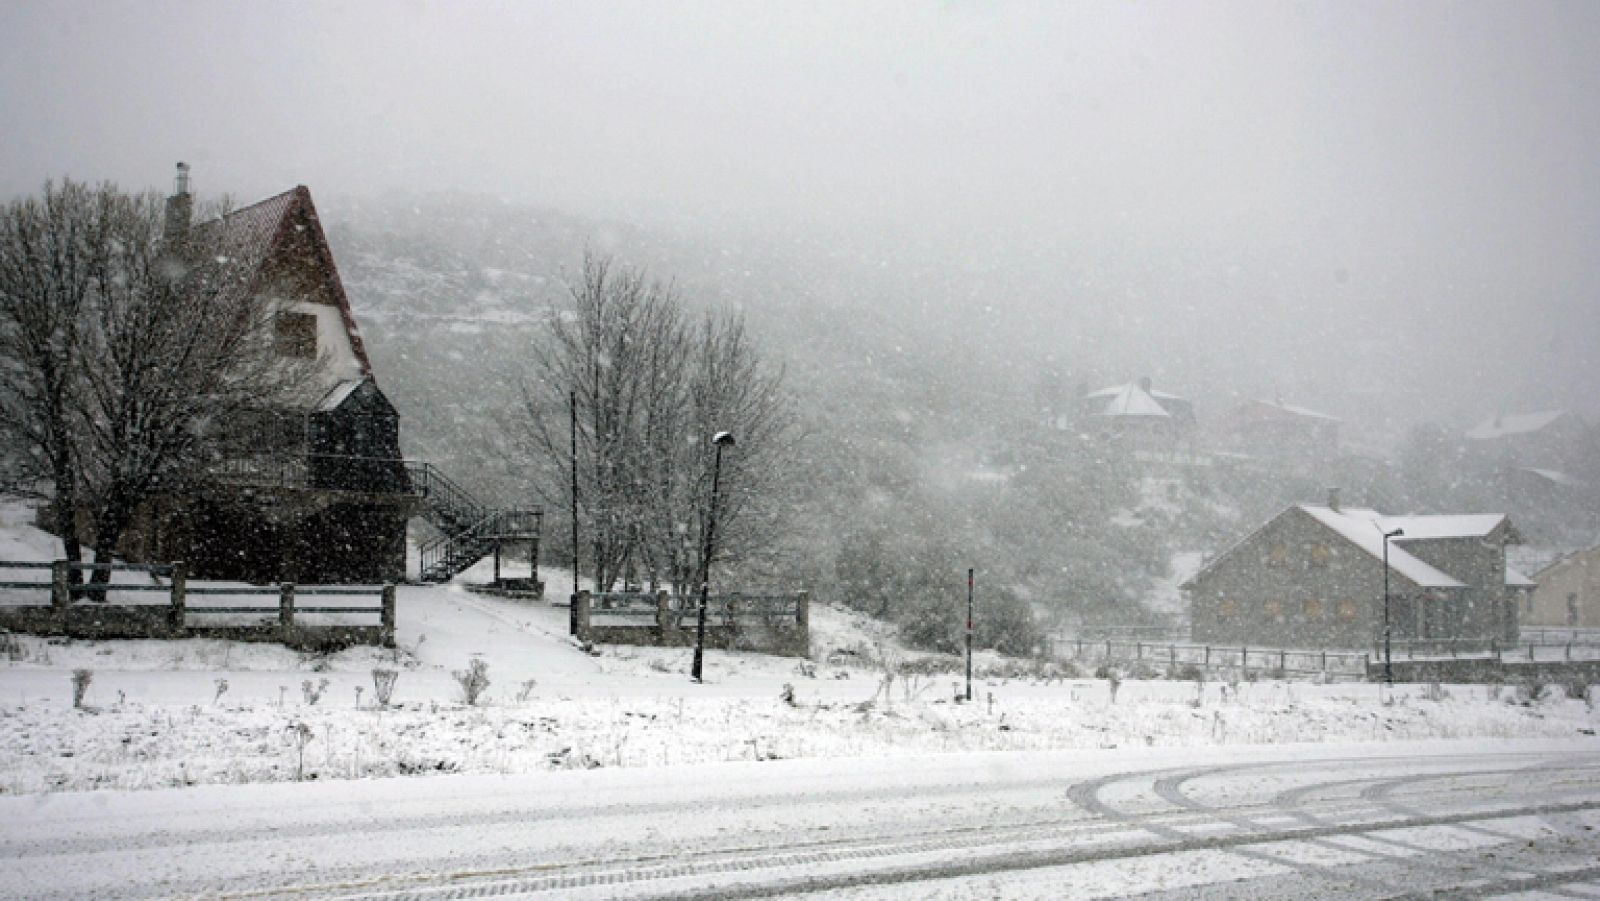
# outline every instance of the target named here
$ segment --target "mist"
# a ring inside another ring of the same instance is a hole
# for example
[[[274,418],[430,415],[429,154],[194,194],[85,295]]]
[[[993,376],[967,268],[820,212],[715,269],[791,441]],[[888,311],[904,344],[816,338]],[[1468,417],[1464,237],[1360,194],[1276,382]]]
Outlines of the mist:
[[[813,263],[820,283],[832,257],[880,272],[884,290],[849,302],[883,309],[886,346],[900,327],[942,335],[970,364],[1016,375],[1052,368],[1104,385],[1144,375],[1214,411],[1245,397],[1282,395],[1392,436],[1412,422],[1477,420],[1501,411],[1563,407],[1596,412],[1600,206],[1592,162],[1599,156],[1600,10],[1583,3],[1416,3],[690,5],[622,4],[10,4],[0,11],[0,113],[9,124],[0,191],[23,195],[62,175],[165,190],[173,161],[191,162],[199,188],[251,200],[301,182],[329,198],[453,192],[699,238],[709,248],[786,247]]]

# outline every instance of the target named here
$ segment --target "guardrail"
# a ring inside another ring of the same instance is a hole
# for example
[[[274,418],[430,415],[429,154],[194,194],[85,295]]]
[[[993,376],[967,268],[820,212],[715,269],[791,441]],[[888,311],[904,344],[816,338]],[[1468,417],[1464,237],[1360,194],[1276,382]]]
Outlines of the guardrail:
[[[50,570],[50,581],[0,581],[0,589],[39,589],[40,604],[8,604],[0,608],[0,623],[15,631],[42,632],[88,638],[167,638],[222,632],[245,638],[274,637],[290,644],[315,643],[319,631],[337,630],[354,639],[369,639],[388,648],[394,646],[396,586],[299,586],[291,582],[272,586],[221,586],[189,583],[185,564],[111,564],[77,563],[62,560],[49,563],[0,561],[0,570]],[[112,582],[97,584],[73,584],[70,573],[87,571],[140,572],[169,579],[168,584]],[[377,626],[329,626],[297,620],[301,615],[364,615],[378,615]],[[192,618],[219,615],[256,616],[276,614],[276,623],[269,626],[210,625]],[[126,592],[166,594],[165,604],[126,604],[105,600],[108,595]],[[190,604],[190,598],[247,597],[272,596],[277,602],[271,605],[229,604]],[[304,603],[302,598],[376,598],[378,604]]]
[[[1185,644],[1172,642],[1148,642],[1110,639],[1100,640],[1052,637],[1050,641],[1049,655],[1057,659],[1069,655],[1069,659],[1116,663],[1143,664],[1174,669],[1190,666],[1206,671],[1238,670],[1245,673],[1256,672],[1357,679],[1365,679],[1369,655],[1360,652]]]

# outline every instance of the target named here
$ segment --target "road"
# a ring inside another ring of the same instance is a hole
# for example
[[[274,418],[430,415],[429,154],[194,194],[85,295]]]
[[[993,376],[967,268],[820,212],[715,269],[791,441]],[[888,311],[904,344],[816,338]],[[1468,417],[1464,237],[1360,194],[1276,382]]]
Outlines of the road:
[[[1375,897],[1600,897],[1600,744],[1589,742],[1433,743],[952,755],[872,761],[781,761],[670,769],[605,770],[510,777],[459,777],[0,798],[0,894],[21,897],[509,898],[998,897],[1370,898]]]

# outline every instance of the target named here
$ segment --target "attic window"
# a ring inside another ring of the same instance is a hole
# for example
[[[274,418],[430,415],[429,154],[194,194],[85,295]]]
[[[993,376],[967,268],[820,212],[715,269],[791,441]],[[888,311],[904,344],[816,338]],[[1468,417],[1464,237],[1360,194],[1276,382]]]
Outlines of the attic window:
[[[317,356],[317,317],[312,314],[285,311],[278,314],[275,319],[275,348],[280,355],[294,357],[313,359]]]

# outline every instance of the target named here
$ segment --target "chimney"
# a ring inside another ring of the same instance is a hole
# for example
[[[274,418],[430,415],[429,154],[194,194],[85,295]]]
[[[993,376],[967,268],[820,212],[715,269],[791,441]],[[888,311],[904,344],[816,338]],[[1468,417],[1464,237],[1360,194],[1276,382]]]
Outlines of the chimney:
[[[1152,388],[1152,382],[1151,378],[1147,376],[1143,376],[1138,381],[1139,388],[1145,393],[1149,393]]]
[[[1328,507],[1335,512],[1340,512],[1339,497],[1339,488],[1331,486],[1328,490]]]
[[[176,175],[173,195],[167,197],[164,228],[164,238],[168,241],[180,240],[186,233],[190,225],[193,205],[193,199],[189,189],[189,164],[179,161],[176,166]]]

